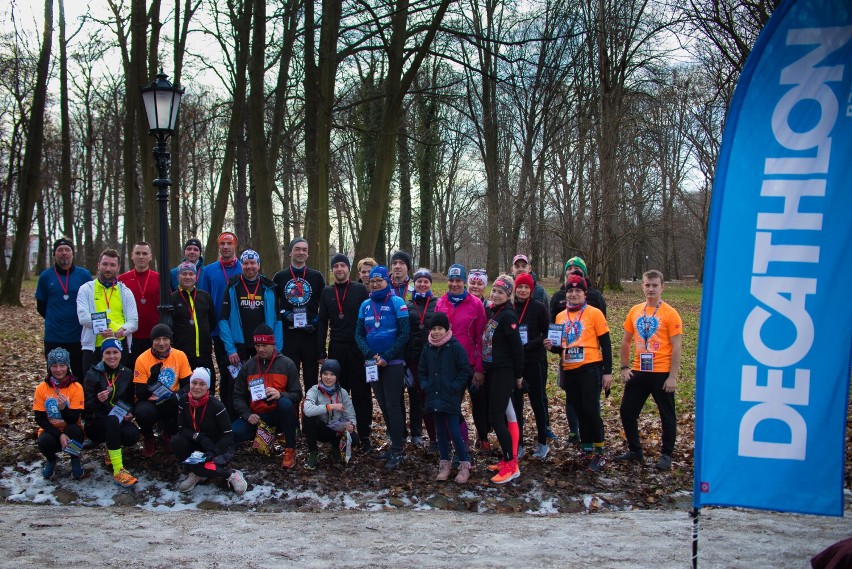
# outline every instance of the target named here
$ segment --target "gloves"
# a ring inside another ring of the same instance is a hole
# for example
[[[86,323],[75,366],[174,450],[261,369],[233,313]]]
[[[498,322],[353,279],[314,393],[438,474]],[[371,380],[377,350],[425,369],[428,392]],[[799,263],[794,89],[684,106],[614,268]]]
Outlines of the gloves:
[[[159,376],[162,368],[162,363],[158,363],[151,367],[149,373],[149,377],[147,381],[147,385],[152,385],[159,380]]]

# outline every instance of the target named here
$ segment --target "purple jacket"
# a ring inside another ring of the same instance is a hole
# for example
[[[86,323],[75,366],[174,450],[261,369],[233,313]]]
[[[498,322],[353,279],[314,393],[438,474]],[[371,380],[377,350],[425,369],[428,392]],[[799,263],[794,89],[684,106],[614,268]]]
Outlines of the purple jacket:
[[[462,346],[467,354],[469,362],[474,372],[484,372],[482,357],[482,336],[487,320],[483,302],[469,293],[459,305],[454,307],[445,294],[438,300],[435,312],[443,312],[447,314],[454,337]]]

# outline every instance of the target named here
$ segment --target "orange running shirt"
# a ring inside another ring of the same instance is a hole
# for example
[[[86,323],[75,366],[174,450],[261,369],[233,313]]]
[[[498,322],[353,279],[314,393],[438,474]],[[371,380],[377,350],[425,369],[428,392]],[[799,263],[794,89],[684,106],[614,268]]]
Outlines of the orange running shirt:
[[[598,337],[609,332],[609,328],[605,317],[599,309],[587,304],[583,310],[569,314],[566,308],[556,316],[555,323],[563,326],[562,337],[562,369],[567,370],[575,369],[587,364],[603,361]]]
[[[635,351],[632,370],[642,371],[641,362],[641,353],[652,353],[653,369],[643,371],[664,372],[670,371],[672,350],[671,338],[682,334],[682,321],[677,311],[666,302],[661,302],[658,309],[654,307],[649,307],[643,302],[632,307],[623,325],[625,331],[632,334]]]
[[[173,393],[180,389],[179,380],[192,376],[192,370],[189,365],[188,360],[184,352],[172,347],[167,357],[161,361],[154,356],[151,349],[147,350],[138,357],[135,364],[134,377],[134,383],[147,383],[150,375],[150,368],[159,363],[162,363],[160,374],[161,380],[165,380],[163,383],[169,387]]]
[[[61,389],[56,389],[43,380],[38,385],[34,394],[32,411],[37,411],[48,412],[46,405],[48,399],[55,398],[57,394],[61,394],[67,398],[70,409],[84,410],[84,392],[81,384],[75,381],[66,387]],[[49,417],[51,424],[63,432],[66,424],[64,420]],[[38,431],[39,436],[44,430],[40,428]]]

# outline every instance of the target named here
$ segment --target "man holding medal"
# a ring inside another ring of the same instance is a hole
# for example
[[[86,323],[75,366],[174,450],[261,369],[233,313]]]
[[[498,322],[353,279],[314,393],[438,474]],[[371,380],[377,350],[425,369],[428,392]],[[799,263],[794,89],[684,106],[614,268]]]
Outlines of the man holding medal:
[[[682,321],[677,311],[661,299],[664,286],[663,274],[655,269],[644,273],[642,286],[646,300],[631,309],[624,323],[624,333],[620,353],[622,366],[620,373],[622,380],[626,382],[620,409],[621,418],[629,448],[627,452],[614,458],[620,461],[643,461],[643,453],[638,428],[638,418],[649,395],[653,396],[660,415],[662,426],[662,444],[661,455],[655,467],[660,470],[671,470],[672,456],[676,440],[677,421],[674,396],[681,360],[682,332]],[[632,345],[636,348],[633,365],[628,365]]]
[[[216,375],[213,365],[213,350],[212,331],[218,327],[218,317],[209,293],[196,287],[196,277],[197,265],[190,261],[185,261],[176,268],[178,279],[178,288],[171,296],[171,303],[174,308],[173,319],[173,346],[186,353],[191,369],[206,368],[209,372],[209,389],[211,394],[215,395]]]
[[[44,320],[44,353],[46,357],[54,348],[64,348],[70,355],[71,375],[81,382],[86,371],[83,367],[81,339],[82,327],[77,319],[76,304],[77,294],[82,285],[92,281],[92,276],[88,269],[74,265],[74,246],[72,240],[62,237],[53,243],[54,266],[40,273],[36,292],[37,310]]]
[[[349,258],[344,254],[339,253],[331,259],[331,268],[334,282],[323,289],[320,296],[317,326],[317,351],[320,365],[329,357],[338,361],[341,369],[337,379],[341,386],[350,394],[354,408],[361,447],[364,450],[369,449],[373,408],[370,388],[366,382],[364,359],[355,339],[355,332],[360,306],[369,296],[367,289],[362,283],[350,281],[351,266]],[[329,336],[328,349],[326,353],[326,340]]]

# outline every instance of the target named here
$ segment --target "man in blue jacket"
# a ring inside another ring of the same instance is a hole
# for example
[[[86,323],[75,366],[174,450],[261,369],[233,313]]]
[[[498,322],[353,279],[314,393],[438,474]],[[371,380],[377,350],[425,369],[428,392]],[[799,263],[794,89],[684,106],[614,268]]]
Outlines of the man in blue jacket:
[[[281,322],[278,318],[278,303],[275,284],[265,276],[260,274],[260,256],[254,250],[248,249],[240,255],[242,274],[232,278],[224,294],[218,327],[220,337],[227,355],[229,364],[236,368],[256,354],[251,332],[263,323],[274,330],[276,351],[280,351],[283,346],[283,339]],[[223,373],[220,390],[222,399],[233,418],[233,376],[226,377]]]

